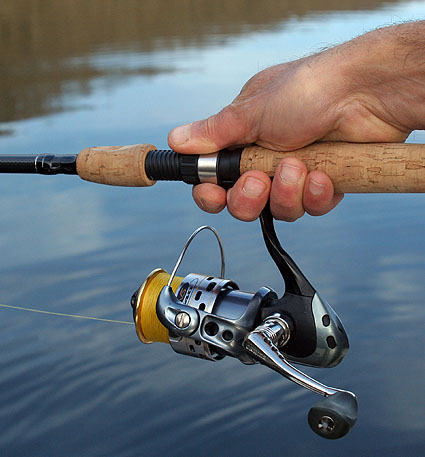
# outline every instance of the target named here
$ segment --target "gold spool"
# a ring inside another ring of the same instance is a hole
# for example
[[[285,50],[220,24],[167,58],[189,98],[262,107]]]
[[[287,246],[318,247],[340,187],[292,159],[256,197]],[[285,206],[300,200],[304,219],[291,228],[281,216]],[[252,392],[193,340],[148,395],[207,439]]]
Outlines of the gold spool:
[[[162,325],[157,316],[156,311],[156,305],[157,299],[163,287],[168,283],[170,276],[165,270],[159,268],[152,271],[138,290],[135,317],[135,325],[137,334],[140,340],[144,343],[160,342],[169,343],[169,338],[168,330]],[[174,294],[184,278],[176,276],[173,280],[171,286]]]

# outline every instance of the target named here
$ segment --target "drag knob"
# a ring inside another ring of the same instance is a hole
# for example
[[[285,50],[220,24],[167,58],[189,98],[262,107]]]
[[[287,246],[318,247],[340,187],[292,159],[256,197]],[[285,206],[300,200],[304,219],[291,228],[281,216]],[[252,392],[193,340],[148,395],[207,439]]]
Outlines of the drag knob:
[[[343,437],[349,432],[356,422],[358,406],[355,395],[349,392],[341,391],[323,399],[310,409],[308,416],[308,421],[311,429],[321,437],[329,439],[337,439]]]

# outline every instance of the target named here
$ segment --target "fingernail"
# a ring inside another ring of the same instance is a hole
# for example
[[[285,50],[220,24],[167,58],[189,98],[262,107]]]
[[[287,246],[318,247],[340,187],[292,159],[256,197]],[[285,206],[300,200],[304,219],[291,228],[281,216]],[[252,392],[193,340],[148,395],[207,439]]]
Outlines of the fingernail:
[[[282,180],[289,184],[297,184],[300,180],[302,176],[302,171],[299,167],[289,164],[283,164],[280,169],[280,176]]]
[[[190,138],[191,130],[191,124],[187,124],[176,128],[171,132],[170,136],[171,142],[175,145],[182,145],[187,142]]]
[[[267,186],[264,182],[258,179],[252,177],[248,177],[245,181],[244,185],[243,186],[243,190],[248,196],[253,197],[258,197],[262,195],[266,190]]]
[[[310,179],[309,185],[309,189],[312,194],[316,196],[322,194],[325,188],[325,186],[324,185],[317,182],[312,179]]]

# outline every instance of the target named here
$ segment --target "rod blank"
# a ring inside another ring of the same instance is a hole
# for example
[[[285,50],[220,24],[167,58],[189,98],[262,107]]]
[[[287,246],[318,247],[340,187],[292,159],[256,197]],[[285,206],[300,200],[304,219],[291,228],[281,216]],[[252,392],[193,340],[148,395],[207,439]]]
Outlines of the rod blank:
[[[42,154],[36,155],[4,155],[0,156],[0,173],[34,173],[50,175],[59,174],[77,174],[76,165],[77,155],[64,155]]]
[[[2,155],[0,162],[0,173],[37,173],[35,163],[37,156],[35,155]]]

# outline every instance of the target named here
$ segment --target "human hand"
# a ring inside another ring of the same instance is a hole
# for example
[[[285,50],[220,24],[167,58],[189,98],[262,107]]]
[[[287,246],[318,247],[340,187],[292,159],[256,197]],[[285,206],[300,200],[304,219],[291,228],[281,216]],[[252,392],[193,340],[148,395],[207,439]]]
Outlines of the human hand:
[[[175,129],[169,134],[169,146],[181,153],[209,153],[234,145],[253,143],[273,150],[292,151],[316,141],[383,142],[403,142],[412,130],[404,114],[396,110],[399,100],[395,95],[389,102],[385,93],[381,94],[382,86],[391,83],[390,69],[374,55],[368,57],[378,65],[374,72],[365,59],[365,53],[374,45],[379,45],[378,56],[383,54],[382,46],[393,46],[391,40],[382,44],[381,29],[319,54],[266,69],[250,79],[233,102],[216,115]],[[258,171],[249,171],[242,175],[233,188],[227,191],[212,184],[203,184],[193,187],[193,197],[200,208],[211,213],[217,213],[227,205],[229,212],[238,219],[248,221],[256,219],[270,197],[271,210],[275,218],[293,222],[306,212],[312,215],[322,215],[333,209],[342,200],[342,195],[335,194],[332,183],[327,175],[319,171],[310,172],[294,153],[294,157],[284,159],[277,167],[273,183],[265,173]]]

